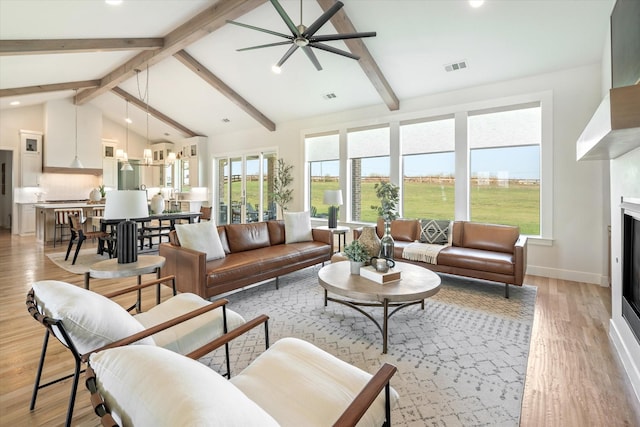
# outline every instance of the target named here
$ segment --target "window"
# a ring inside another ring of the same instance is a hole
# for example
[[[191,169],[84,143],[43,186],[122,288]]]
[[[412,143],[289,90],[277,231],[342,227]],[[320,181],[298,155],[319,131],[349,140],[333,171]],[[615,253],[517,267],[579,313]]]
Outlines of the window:
[[[400,137],[402,152],[403,217],[408,218],[421,218],[450,219],[454,218],[455,208],[455,137],[454,133],[455,125],[453,116],[425,121],[404,123],[400,124]]]
[[[379,203],[376,197],[374,187],[377,182],[390,180],[390,127],[383,127],[347,131],[348,156],[351,166],[350,199],[351,221],[377,222],[377,213],[370,207]]]
[[[321,218],[327,218],[329,206],[323,203],[323,198],[325,190],[336,190],[340,189],[339,176],[339,134],[326,135],[307,137],[305,140],[309,172],[309,204],[312,217]]]
[[[472,221],[514,225],[520,226],[521,232],[528,235],[539,235],[541,230],[540,224],[541,180],[540,164],[541,148],[541,112],[540,103],[535,103],[488,111],[470,112],[468,119],[468,137],[470,153],[470,174],[469,178],[470,206],[470,217]]]

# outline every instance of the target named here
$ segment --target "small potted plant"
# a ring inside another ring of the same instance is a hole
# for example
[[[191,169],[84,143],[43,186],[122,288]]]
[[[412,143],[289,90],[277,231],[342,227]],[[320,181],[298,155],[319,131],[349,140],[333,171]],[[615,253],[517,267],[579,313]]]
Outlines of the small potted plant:
[[[357,240],[355,240],[349,244],[345,246],[344,251],[345,256],[350,260],[351,266],[351,274],[359,274],[360,269],[370,258],[369,254],[366,248],[362,243]]]

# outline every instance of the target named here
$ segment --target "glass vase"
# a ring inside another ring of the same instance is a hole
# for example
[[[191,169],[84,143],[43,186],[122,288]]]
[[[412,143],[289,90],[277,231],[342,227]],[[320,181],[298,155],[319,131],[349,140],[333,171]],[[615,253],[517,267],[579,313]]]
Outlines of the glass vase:
[[[380,242],[380,251],[379,256],[384,258],[394,260],[394,247],[395,245],[394,240],[391,235],[391,225],[390,221],[385,221],[385,233]]]

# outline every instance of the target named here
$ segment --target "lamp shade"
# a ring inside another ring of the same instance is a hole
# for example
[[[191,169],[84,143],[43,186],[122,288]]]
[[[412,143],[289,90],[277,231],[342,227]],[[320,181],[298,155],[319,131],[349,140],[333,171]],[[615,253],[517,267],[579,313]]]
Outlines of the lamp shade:
[[[342,194],[341,190],[326,190],[324,193],[323,202],[324,204],[332,206],[339,206],[343,204]]]
[[[110,191],[106,193],[106,198],[104,216],[105,219],[121,219],[144,218],[149,216],[146,192],[139,190],[129,190],[127,191]]]

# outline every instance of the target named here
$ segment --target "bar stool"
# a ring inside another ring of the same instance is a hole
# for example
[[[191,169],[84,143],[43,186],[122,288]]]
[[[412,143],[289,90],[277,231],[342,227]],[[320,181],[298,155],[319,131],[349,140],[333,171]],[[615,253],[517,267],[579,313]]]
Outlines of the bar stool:
[[[62,244],[63,236],[63,232],[65,228],[69,229],[68,216],[71,215],[76,215],[82,218],[83,216],[83,212],[81,208],[72,208],[68,209],[54,209],[54,216],[55,220],[54,231],[54,246],[55,248],[57,237],[57,233],[59,229],[60,235],[60,241]]]
[[[103,217],[104,215],[104,207],[93,207],[92,210],[91,217]],[[97,231],[97,228],[95,224],[93,226],[93,231]]]

